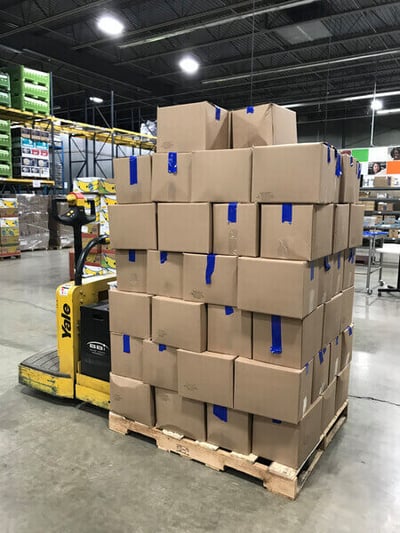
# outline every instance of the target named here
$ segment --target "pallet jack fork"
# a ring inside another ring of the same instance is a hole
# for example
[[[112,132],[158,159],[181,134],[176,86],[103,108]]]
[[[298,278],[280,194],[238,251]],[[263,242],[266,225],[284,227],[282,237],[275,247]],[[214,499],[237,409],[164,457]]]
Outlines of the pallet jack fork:
[[[83,270],[86,259],[92,248],[99,244],[109,244],[109,237],[105,234],[91,240],[83,251],[81,232],[83,226],[95,220],[95,207],[94,200],[89,200],[91,211],[89,216],[84,209],[88,202],[81,193],[70,193],[66,197],[52,199],[52,216],[62,224],[72,226],[74,231],[75,265],[75,280],[59,286],[56,291],[56,307],[57,349],[36,353],[19,364],[19,382],[32,388],[57,397],[78,399],[106,409],[109,409],[109,383],[80,373],[79,341],[80,311],[81,306],[95,303],[108,298],[108,284],[116,279],[114,275],[98,276],[82,279]],[[58,203],[67,201],[69,208],[65,214],[58,214]]]

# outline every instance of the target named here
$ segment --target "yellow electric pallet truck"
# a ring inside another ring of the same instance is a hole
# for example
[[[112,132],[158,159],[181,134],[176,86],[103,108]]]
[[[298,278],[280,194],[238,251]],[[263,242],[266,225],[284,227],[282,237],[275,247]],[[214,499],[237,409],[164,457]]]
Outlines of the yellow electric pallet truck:
[[[102,379],[98,379],[81,373],[80,340],[80,329],[81,307],[104,301],[108,298],[108,284],[116,279],[114,274],[83,278],[83,272],[86,259],[91,250],[99,244],[109,244],[109,238],[106,234],[95,238],[82,250],[82,226],[94,221],[96,217],[94,200],[90,200],[90,214],[86,213],[85,205],[87,201],[81,193],[71,193],[62,198],[54,197],[52,203],[52,216],[62,224],[73,227],[74,233],[75,263],[75,279],[58,287],[56,291],[56,309],[57,349],[35,354],[20,363],[19,368],[19,382],[32,388],[57,397],[78,399],[103,408],[109,409],[109,382]],[[59,214],[59,202],[68,202],[68,211],[63,214]]]

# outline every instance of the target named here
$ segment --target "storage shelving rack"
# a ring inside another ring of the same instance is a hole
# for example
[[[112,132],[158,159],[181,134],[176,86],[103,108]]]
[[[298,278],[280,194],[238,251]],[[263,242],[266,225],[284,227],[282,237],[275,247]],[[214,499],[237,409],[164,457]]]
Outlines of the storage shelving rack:
[[[375,201],[375,208],[377,202],[383,202],[398,203],[400,206],[400,187],[388,187],[364,187],[360,188],[360,192],[364,193],[368,192],[374,194],[374,196],[359,197],[360,202],[371,201]],[[395,216],[398,221],[394,224],[385,224],[384,222],[377,224],[370,224],[364,225],[364,229],[374,229],[387,231],[391,229],[396,230],[400,229],[399,217],[400,215],[400,209],[390,211],[374,209],[375,210],[366,210],[364,215],[372,215]],[[384,242],[393,243],[400,243],[400,237],[394,238],[385,235]],[[376,196],[379,192],[386,193],[395,193],[388,197],[377,198]],[[398,196],[394,195],[398,192]]]

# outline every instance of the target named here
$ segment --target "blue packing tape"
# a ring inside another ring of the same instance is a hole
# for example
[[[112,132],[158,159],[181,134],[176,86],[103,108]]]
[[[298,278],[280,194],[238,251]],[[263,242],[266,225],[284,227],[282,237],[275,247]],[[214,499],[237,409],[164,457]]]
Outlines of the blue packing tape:
[[[350,156],[350,166],[352,167],[354,163],[353,156]]]
[[[324,267],[325,271],[329,271],[331,268],[331,266],[329,262],[329,257],[327,256],[325,256],[323,260],[324,264]]]
[[[282,217],[282,223],[288,222],[290,224],[292,223],[293,209],[293,205],[290,203],[286,203],[282,204],[282,214],[281,219]]]
[[[354,263],[355,256],[354,253],[354,248],[351,248],[350,251],[348,261],[352,263]]]
[[[129,250],[128,253],[129,262],[135,262],[136,260],[136,251],[134,250]]]
[[[339,337],[337,336],[335,340],[335,344],[338,345],[339,343]]]
[[[137,165],[137,157],[132,155],[129,159],[130,182],[130,185],[134,185],[137,184],[138,180]]]
[[[335,173],[338,178],[342,175],[342,169],[341,158],[342,160],[340,153],[337,152],[335,153],[336,159]]]
[[[315,268],[314,261],[311,261],[310,264],[310,280],[313,281],[315,277]]]
[[[237,221],[237,202],[232,202],[228,204],[228,222],[231,223],[236,223]]]
[[[167,262],[168,256],[168,252],[164,251],[160,251],[160,264],[165,264],[163,263]]]
[[[227,422],[228,420],[228,409],[225,407],[217,405],[213,405],[213,412],[214,416],[215,416],[224,422]]]
[[[276,424],[281,424],[282,422],[282,420],[276,419],[272,419],[272,422]]]
[[[123,336],[123,352],[126,353],[131,353],[130,346],[130,336],[125,334]]]
[[[205,275],[205,280],[207,285],[210,285],[211,283],[212,274],[214,273],[215,265],[215,261],[216,257],[215,254],[208,254],[207,257],[207,263]]]
[[[177,172],[177,152],[168,152],[168,173],[176,174]]]
[[[332,161],[331,160],[330,146],[328,143],[327,148],[327,162],[328,164]]]
[[[246,111],[247,114],[253,114],[254,112],[254,106],[247,106]]]
[[[234,308],[231,306],[225,306],[225,315],[230,315],[234,313]]]
[[[307,376],[309,372],[309,363],[306,363],[305,365],[306,371]]]
[[[351,336],[353,332],[352,327],[350,326],[348,327],[349,335],[350,336]]]
[[[270,348],[270,352],[274,354],[282,354],[282,344],[281,321],[281,316],[277,315],[271,315],[271,334],[272,344]]]
[[[166,350],[167,346],[164,344],[159,344],[158,347],[159,352],[162,352]]]
[[[337,266],[340,271],[341,265],[341,254],[340,251],[337,255]]]
[[[215,118],[218,122],[220,120],[221,116],[221,108],[220,108],[217,106],[215,106]]]
[[[357,163],[357,179],[360,179],[361,177],[361,165],[358,161]]]
[[[324,355],[322,350],[320,350],[318,354],[319,354],[319,361],[321,365],[324,361]]]

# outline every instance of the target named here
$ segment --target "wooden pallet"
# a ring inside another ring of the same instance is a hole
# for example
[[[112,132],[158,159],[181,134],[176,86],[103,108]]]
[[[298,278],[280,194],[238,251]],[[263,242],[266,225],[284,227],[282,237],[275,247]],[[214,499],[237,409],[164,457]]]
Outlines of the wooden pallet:
[[[21,258],[21,254],[20,252],[18,253],[7,254],[1,255],[0,253],[0,260],[10,259],[12,258],[16,259]]]
[[[297,496],[319,461],[325,451],[347,419],[348,407],[347,400],[340,409],[323,434],[318,444],[311,453],[301,467],[297,470],[275,462],[265,461],[252,454],[247,456],[228,451],[209,444],[196,441],[135,422],[109,411],[109,429],[124,435],[130,432],[141,434],[154,440],[158,448],[202,463],[215,470],[222,471],[228,468],[235,470],[261,480],[268,491],[285,496],[294,500]]]

